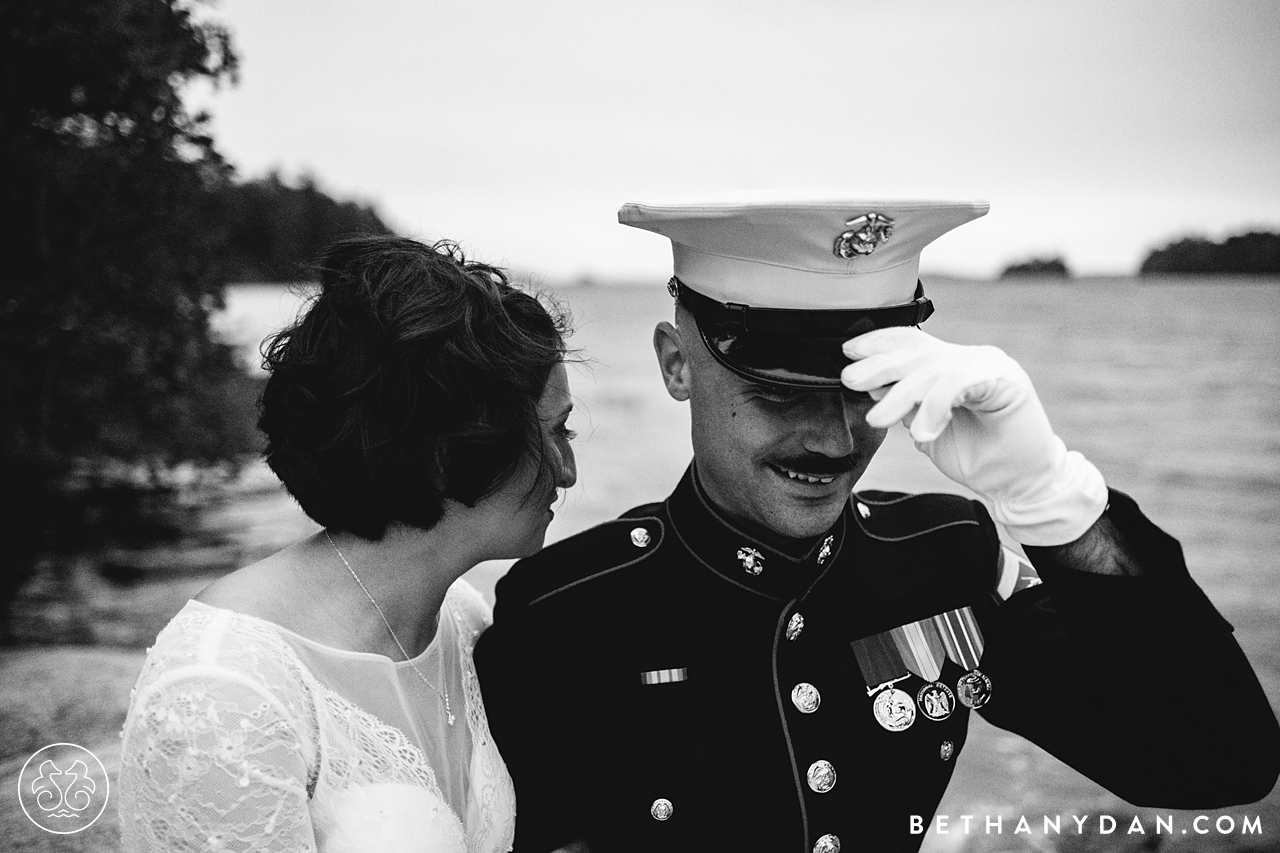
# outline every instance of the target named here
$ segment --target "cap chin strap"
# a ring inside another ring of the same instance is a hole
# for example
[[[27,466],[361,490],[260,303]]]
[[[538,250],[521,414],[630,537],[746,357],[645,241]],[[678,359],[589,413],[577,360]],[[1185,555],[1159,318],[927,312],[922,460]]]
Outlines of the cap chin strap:
[[[792,309],[766,308],[735,303],[721,303],[693,290],[673,276],[668,283],[667,291],[697,318],[718,324],[727,330],[809,338],[850,336],[879,328],[898,326],[917,326],[933,314],[933,304],[924,294],[922,283],[918,280],[913,301],[903,305],[869,309]]]

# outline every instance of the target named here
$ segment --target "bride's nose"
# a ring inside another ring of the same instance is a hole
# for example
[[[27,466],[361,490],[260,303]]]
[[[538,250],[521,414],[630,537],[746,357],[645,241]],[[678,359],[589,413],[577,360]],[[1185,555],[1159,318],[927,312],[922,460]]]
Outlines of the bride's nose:
[[[565,444],[561,451],[561,457],[556,472],[556,487],[564,489],[571,488],[577,481],[576,459],[574,451],[571,445]]]

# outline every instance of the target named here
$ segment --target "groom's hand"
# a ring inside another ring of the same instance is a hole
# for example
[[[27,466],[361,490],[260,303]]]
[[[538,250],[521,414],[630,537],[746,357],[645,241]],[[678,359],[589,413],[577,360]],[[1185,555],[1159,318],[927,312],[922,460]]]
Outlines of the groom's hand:
[[[977,493],[991,504],[993,515],[1019,543],[1036,546],[1059,545],[1074,541],[1093,525],[1107,506],[1107,490],[1100,472],[1078,452],[1069,452],[1053,431],[1026,371],[1000,349],[989,346],[965,346],[946,343],[910,326],[876,330],[845,342],[844,353],[854,361],[842,371],[842,383],[852,390],[867,392],[878,402],[865,416],[870,425],[884,429],[899,421],[908,427],[917,447],[947,476]]]

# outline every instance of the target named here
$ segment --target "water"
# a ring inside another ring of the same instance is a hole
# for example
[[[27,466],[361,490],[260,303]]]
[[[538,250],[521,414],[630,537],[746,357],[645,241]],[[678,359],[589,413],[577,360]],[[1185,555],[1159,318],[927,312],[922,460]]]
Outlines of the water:
[[[931,280],[927,288],[938,309],[924,329],[955,343],[993,343],[1013,355],[1030,373],[1058,434],[1100,466],[1110,484],[1134,495],[1149,514],[1181,538],[1197,578],[1222,605],[1273,614],[1280,605],[1280,523],[1280,335],[1280,280],[1144,280],[1117,278],[1058,283]],[[665,496],[690,458],[687,408],[666,396],[649,343],[654,323],[671,315],[670,298],[657,286],[575,287],[558,292],[573,312],[577,331],[571,341],[585,361],[571,368],[580,480],[558,511],[549,538],[561,538],[635,505]],[[300,297],[278,285],[239,285],[231,288],[218,328],[253,360],[260,339],[296,312]],[[964,491],[938,474],[896,429],[861,485],[918,490]]]
[[[1133,495],[1150,517],[1181,540],[1193,575],[1232,623],[1274,706],[1280,703],[1280,425],[1280,280],[1098,278],[1070,282],[929,280],[925,285],[938,310],[924,329],[952,342],[996,344],[1016,358],[1031,375],[1058,434],[1097,464],[1112,485]],[[570,371],[577,408],[570,425],[578,430],[579,483],[559,507],[548,537],[553,541],[668,493],[690,460],[687,408],[665,395],[649,343],[653,325],[671,316],[671,302],[660,282],[646,287],[581,286],[560,291],[577,320],[573,342],[586,360]],[[1040,814],[1127,813],[1114,798],[1033,746],[978,721],[941,813],[1026,815],[1038,826]],[[243,285],[230,289],[222,332],[251,351],[266,332],[296,311],[297,299],[278,286]],[[964,491],[938,474],[898,428],[894,431],[860,485],[909,490]],[[925,849],[1026,849],[1036,841],[1012,838],[1005,836],[929,836]],[[1280,799],[1275,794],[1260,806],[1223,812],[1262,815],[1264,829],[1280,830]],[[489,564],[472,571],[473,581],[489,594],[506,564]],[[307,523],[283,509],[288,502],[278,497],[276,530],[305,530]],[[1195,688],[1193,675],[1186,685],[1151,685],[1154,692]],[[1213,849],[1216,838],[1204,837],[1200,849]]]
[[[1001,345],[1029,370],[1059,435],[1098,464],[1111,484],[1133,494],[1150,516],[1182,541],[1192,573],[1231,622],[1274,706],[1280,703],[1280,522],[1280,344],[1275,333],[1280,314],[1280,281],[1095,279],[1073,282],[925,281],[939,311],[924,328],[947,340]],[[183,602],[218,574],[266,555],[315,529],[261,465],[251,468],[232,493],[205,505],[186,542],[145,549],[78,555],[70,565],[51,565],[29,585],[13,611],[32,646],[0,655],[0,725],[9,737],[0,754],[0,779],[14,785],[21,761],[40,745],[69,738],[90,747],[112,768],[118,759],[118,730],[143,649]],[[553,541],[668,493],[690,459],[687,408],[665,395],[649,344],[653,325],[672,311],[661,281],[646,287],[578,287],[561,290],[578,320],[574,343],[585,360],[570,372],[578,407],[570,423],[578,431],[579,483],[558,509],[548,537]],[[959,815],[1004,816],[1002,835],[929,835],[923,848],[931,853],[1067,849],[1072,816],[1113,814],[1120,825],[1115,835],[1079,838],[1071,849],[1136,849],[1125,815],[1138,811],[1150,832],[1156,810],[1129,808],[1040,749],[974,719],[968,744],[941,809],[959,829]],[[217,328],[255,364],[260,340],[295,314],[301,297],[280,285],[241,285],[231,288]],[[861,485],[910,490],[961,490],[937,473],[899,429],[893,431]],[[1207,813],[1262,817],[1263,837],[1164,836],[1160,850],[1276,849],[1280,834],[1280,795],[1274,793],[1260,804]],[[14,839],[32,827],[11,803],[0,807],[0,835]],[[1201,688],[1198,674],[1190,672],[1181,684],[1151,684],[1153,703]],[[493,562],[473,569],[471,580],[489,595],[506,565]],[[106,827],[92,839],[76,835],[58,849],[115,849]],[[128,584],[103,579],[102,566],[129,566],[142,576]],[[1040,837],[1041,815],[1063,815],[1063,837]],[[1018,814],[1028,816],[1037,834],[1013,835]],[[1142,715],[1144,708],[1123,708],[1118,713]]]

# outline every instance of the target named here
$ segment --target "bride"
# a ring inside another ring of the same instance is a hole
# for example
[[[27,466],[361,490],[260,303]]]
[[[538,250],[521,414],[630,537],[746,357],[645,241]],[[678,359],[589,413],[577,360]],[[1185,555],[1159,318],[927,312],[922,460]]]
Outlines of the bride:
[[[266,460],[305,512],[323,528],[315,535],[209,585],[174,617],[150,650],[135,689],[123,734],[120,809],[125,850],[354,851],[485,853],[510,849],[514,832],[514,790],[488,730],[471,656],[474,640],[490,620],[486,603],[460,576],[482,560],[525,556],[541,548],[557,493],[577,479],[567,420],[571,405],[564,365],[566,320],[508,282],[501,270],[467,261],[453,243],[428,246],[399,237],[360,237],[337,242],[321,261],[321,291],[297,323],[270,340],[265,359],[270,372],[259,422],[267,438]]]

